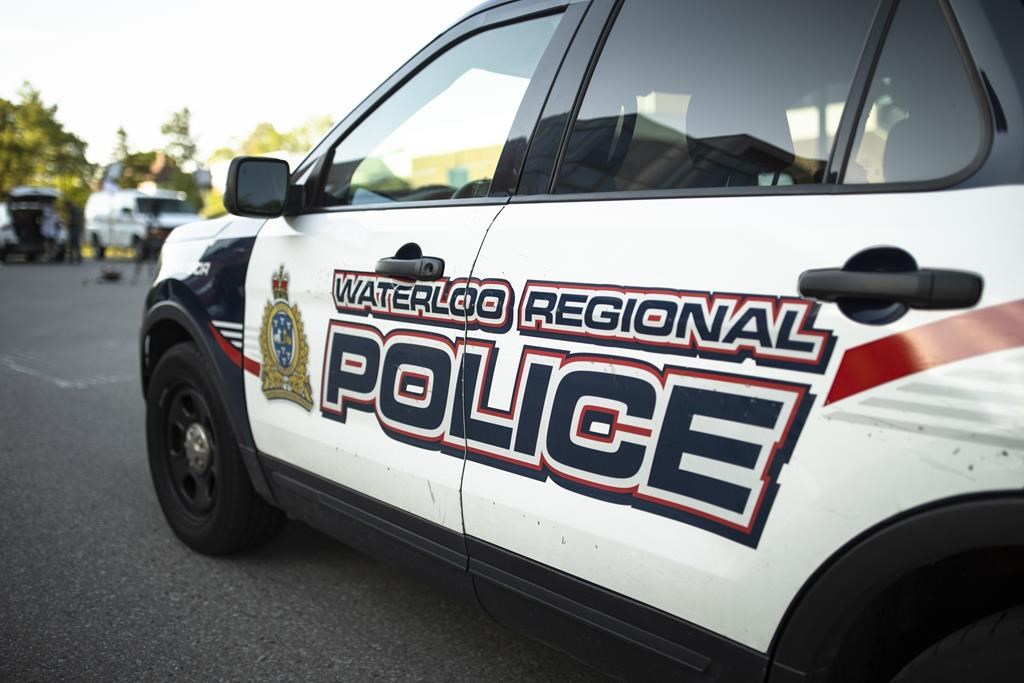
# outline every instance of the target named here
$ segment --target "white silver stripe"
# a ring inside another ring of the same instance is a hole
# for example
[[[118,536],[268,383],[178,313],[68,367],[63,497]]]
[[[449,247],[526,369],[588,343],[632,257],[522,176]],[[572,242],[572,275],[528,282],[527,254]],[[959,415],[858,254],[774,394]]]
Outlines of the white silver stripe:
[[[1000,435],[989,432],[971,431],[895,420],[854,413],[838,412],[830,414],[826,419],[860,425],[881,427],[923,435],[952,439],[957,441],[979,443],[1005,448],[1024,449],[1024,440]]]
[[[237,323],[228,321],[216,320],[212,320],[213,324],[219,328],[224,328],[240,330],[244,327],[243,323]]]
[[[1004,423],[1018,421],[1019,417],[966,409],[891,399],[878,397],[865,400],[859,404],[863,406],[888,409],[904,412],[917,413],[931,416],[957,419],[977,422],[994,423]]]
[[[985,391],[921,382],[915,382],[899,387],[900,391],[936,397],[941,397],[974,401],[983,401],[995,403],[1008,403],[1017,407],[1024,399],[1024,394],[1011,394]]]
[[[234,330],[224,329],[220,329],[220,333],[227,338],[232,339],[243,339],[243,332]]]
[[[1017,384],[1024,383],[1024,374],[976,368],[964,368],[947,373],[947,376],[969,379],[996,382],[1002,384]]]

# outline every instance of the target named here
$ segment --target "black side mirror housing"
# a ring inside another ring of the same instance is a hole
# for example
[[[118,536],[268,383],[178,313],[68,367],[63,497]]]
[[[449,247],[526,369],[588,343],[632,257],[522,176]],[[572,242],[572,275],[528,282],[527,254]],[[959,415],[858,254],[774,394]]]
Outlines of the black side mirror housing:
[[[261,218],[275,218],[284,214],[289,193],[289,177],[290,173],[288,163],[282,160],[265,157],[238,157],[232,160],[228,172],[224,198],[224,205],[227,211],[234,215]]]

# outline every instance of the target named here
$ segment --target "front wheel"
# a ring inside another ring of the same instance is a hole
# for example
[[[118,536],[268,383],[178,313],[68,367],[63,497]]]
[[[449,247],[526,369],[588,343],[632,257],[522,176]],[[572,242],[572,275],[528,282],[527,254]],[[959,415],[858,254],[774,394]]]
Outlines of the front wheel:
[[[913,660],[893,679],[891,683],[961,683],[967,681],[983,681],[987,683],[1014,683],[1020,680],[1024,666],[1024,604],[978,621],[946,637],[926,650]]]
[[[211,380],[212,369],[192,343],[181,343],[169,349],[156,366],[147,392],[146,425],[150,469],[156,494],[167,522],[179,539],[196,551],[212,555],[223,554],[259,545],[276,535],[284,520],[283,513],[265,502],[252,487],[220,397]]]

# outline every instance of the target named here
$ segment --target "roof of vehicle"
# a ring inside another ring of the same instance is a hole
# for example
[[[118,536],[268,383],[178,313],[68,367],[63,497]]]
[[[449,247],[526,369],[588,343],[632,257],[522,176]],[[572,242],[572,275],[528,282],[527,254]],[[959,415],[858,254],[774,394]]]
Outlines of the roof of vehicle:
[[[451,25],[454,25],[459,23],[467,18],[498,6],[509,4],[520,0],[486,0],[475,7]]]
[[[56,199],[60,197],[60,192],[54,188],[46,187],[18,186],[11,189],[9,196],[13,199],[38,198],[49,198]]]

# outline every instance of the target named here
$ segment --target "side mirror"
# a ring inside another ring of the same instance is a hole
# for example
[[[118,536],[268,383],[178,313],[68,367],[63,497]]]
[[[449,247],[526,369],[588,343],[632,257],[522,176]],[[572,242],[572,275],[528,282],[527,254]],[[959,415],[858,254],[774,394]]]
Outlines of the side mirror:
[[[232,160],[228,172],[223,204],[229,213],[241,216],[269,218],[280,217],[284,212],[289,186],[289,167],[286,161],[264,157],[238,157]]]

